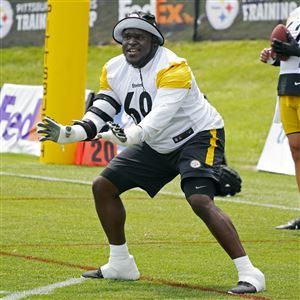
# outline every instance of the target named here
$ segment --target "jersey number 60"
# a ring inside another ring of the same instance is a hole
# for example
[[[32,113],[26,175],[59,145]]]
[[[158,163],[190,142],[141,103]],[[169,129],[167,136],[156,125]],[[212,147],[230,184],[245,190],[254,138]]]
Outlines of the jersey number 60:
[[[133,97],[134,92],[129,92],[125,98],[124,109],[127,114],[131,116],[136,124],[141,123],[139,122],[143,119],[141,118],[144,117],[151,111],[152,107],[152,100],[150,94],[145,91],[144,91],[140,94],[139,99],[139,107],[140,113],[134,108],[130,108],[130,104]]]

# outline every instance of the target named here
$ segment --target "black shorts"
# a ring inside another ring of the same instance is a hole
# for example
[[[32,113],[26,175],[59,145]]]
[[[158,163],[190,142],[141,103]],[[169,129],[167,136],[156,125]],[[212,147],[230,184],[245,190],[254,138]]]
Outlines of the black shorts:
[[[125,149],[113,159],[103,171],[100,175],[111,181],[119,190],[120,194],[132,188],[138,187],[146,191],[153,198],[163,186],[180,174],[181,178],[181,183],[188,178],[210,178],[214,181],[218,181],[218,176],[214,169],[214,166],[222,164],[224,157],[224,150],[225,138],[224,129],[215,129],[197,133],[197,134],[178,149],[168,154],[161,154],[149,147],[146,143],[130,146]]]

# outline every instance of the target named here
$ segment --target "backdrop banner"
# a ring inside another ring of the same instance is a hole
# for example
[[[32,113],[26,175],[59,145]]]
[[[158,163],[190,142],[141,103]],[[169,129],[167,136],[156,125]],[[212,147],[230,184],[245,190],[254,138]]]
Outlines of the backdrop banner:
[[[90,0],[89,17],[89,45],[103,45],[112,43],[112,29],[116,22],[125,17],[131,12],[141,10],[148,11],[156,15],[158,25],[167,41],[216,40],[268,39],[270,33],[277,23],[285,23],[289,13],[299,5],[299,0],[112,0]],[[39,46],[44,45],[45,30],[47,22],[48,7],[46,0],[0,0],[1,23],[0,38],[2,47],[25,46]]]
[[[193,29],[195,17],[194,0],[94,0],[90,0],[89,17],[89,21],[87,25],[89,28],[89,45],[103,45],[113,43],[112,30],[117,21],[125,17],[131,12],[142,10],[150,12],[156,15],[159,26],[166,37],[170,40],[191,40],[193,35]],[[44,45],[45,31],[47,20],[48,8],[46,0],[0,0],[1,24],[0,38],[2,47],[25,46],[39,46]]]
[[[270,34],[275,26],[279,23],[285,23],[289,14],[300,4],[299,0],[213,0],[205,0],[207,1],[198,0],[200,3],[200,14],[198,18],[197,29],[195,35],[195,40],[238,40],[261,39],[268,39]]]
[[[274,118],[265,143],[263,150],[257,165],[258,170],[291,175],[295,175],[295,171],[294,164],[290,150],[287,138],[282,127],[282,125],[279,119],[279,106],[277,101],[277,104],[275,110]]]

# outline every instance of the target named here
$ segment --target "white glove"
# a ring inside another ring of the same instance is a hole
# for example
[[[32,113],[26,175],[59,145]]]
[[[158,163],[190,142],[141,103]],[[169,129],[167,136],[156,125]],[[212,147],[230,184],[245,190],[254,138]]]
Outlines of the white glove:
[[[86,138],[86,134],[84,130],[81,126],[77,125],[72,125],[64,126],[58,123],[52,119],[46,116],[42,121],[37,123],[37,132],[40,136],[39,141],[43,142],[48,140],[55,142],[59,144],[65,144],[83,140]]]
[[[109,125],[109,130],[105,132],[102,132],[97,135],[97,138],[102,138],[110,141],[116,144],[122,145],[126,146],[136,144],[143,142],[143,130],[140,126],[136,125],[134,125],[128,128],[124,129],[122,128],[117,124],[111,122],[107,122],[108,127]]]

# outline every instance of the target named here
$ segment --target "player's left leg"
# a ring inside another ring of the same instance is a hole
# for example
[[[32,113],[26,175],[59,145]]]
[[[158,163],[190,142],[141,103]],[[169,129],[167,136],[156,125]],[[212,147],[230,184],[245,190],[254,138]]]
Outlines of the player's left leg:
[[[242,246],[237,232],[234,226],[228,216],[218,208],[212,200],[211,196],[204,194],[192,194],[187,197],[187,201],[188,201],[191,207],[197,216],[201,218],[214,236],[220,244],[232,259],[246,255],[245,251]],[[212,179],[204,178],[196,178],[188,180],[183,184],[185,193],[191,189],[192,189],[192,186],[198,187],[202,187],[200,192],[205,192],[204,189],[208,189],[211,185],[211,189],[214,189],[214,183]]]
[[[287,136],[289,143],[290,148],[295,166],[295,170],[297,183],[299,192],[300,192],[300,132],[296,132],[294,133],[288,134]]]
[[[300,96],[280,96],[280,114],[283,128],[287,136],[290,148],[295,166],[296,178],[299,191],[300,193]]]
[[[230,290],[231,293],[252,293],[260,291],[265,288],[265,281],[263,273],[253,266],[242,245],[237,232],[229,217],[218,208],[213,201],[216,191],[216,184],[219,179],[218,174],[215,170],[214,166],[222,164],[224,157],[224,148],[225,138],[223,129],[214,129],[216,130],[205,131],[198,134],[184,145],[181,151],[178,163],[182,180],[181,185],[187,200],[196,214],[201,218],[222,247],[233,260],[238,272],[239,283],[238,286]]]
[[[300,193],[300,96],[280,96],[280,114],[283,128],[287,136],[295,167],[295,171],[297,184],[299,193]],[[300,230],[300,218],[296,218],[298,219],[288,221],[287,223],[282,225],[276,226],[277,229],[285,229]]]
[[[229,292],[238,294],[245,293],[253,293],[261,291],[265,288],[265,279],[263,273],[258,269],[253,266],[242,245],[237,232],[229,217],[217,207],[212,199],[215,191],[215,184],[212,179],[204,178],[191,178],[184,181],[182,185],[187,199],[193,210],[203,221],[219,243],[227,253],[233,260],[238,272],[238,286],[230,290]],[[200,189],[203,194],[198,194]]]

